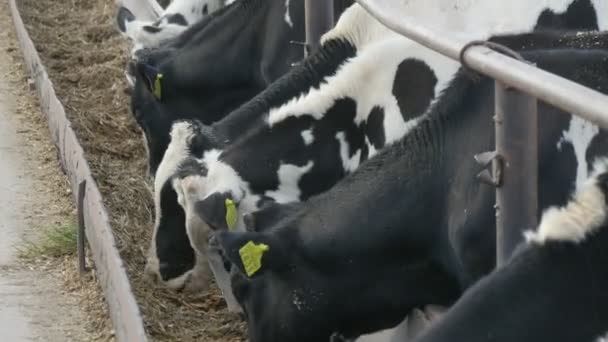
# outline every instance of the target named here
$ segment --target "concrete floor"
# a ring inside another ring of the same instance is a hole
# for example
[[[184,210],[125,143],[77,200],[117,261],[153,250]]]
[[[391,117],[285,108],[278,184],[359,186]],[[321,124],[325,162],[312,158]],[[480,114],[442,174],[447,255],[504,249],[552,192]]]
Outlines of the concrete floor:
[[[52,226],[47,215],[58,200],[44,191],[52,181],[42,176],[41,165],[32,158],[27,158],[36,150],[31,147],[35,144],[49,144],[49,141],[31,142],[17,128],[21,123],[15,113],[19,104],[31,103],[34,93],[27,93],[22,90],[25,77],[21,68],[15,67],[14,62],[9,52],[15,49],[12,33],[12,24],[6,3],[1,3],[0,8],[0,342],[39,341],[60,342],[89,340],[84,327],[86,317],[78,305],[78,300],[66,291],[60,275],[54,268],[45,268],[41,265],[28,264],[17,257],[18,247],[23,246],[25,240],[34,241],[40,234],[40,228]]]

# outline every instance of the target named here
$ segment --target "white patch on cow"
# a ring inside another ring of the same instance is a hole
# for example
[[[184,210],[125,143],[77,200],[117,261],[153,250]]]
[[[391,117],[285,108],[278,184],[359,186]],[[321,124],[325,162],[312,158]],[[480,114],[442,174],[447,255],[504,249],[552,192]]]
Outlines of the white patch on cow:
[[[338,99],[350,98],[356,101],[357,108],[355,123],[359,125],[366,120],[374,107],[379,106],[384,108],[385,114],[383,125],[385,133],[386,145],[398,140],[417,125],[421,117],[406,122],[403,118],[397,100],[393,94],[394,79],[399,65],[406,59],[416,59],[424,62],[433,70],[438,81],[435,87],[435,94],[440,94],[459,68],[459,64],[416,43],[401,37],[383,40],[360,52],[341,66],[335,75],[326,77],[318,88],[311,88],[306,94],[292,99],[280,107],[270,110],[267,120],[270,126],[291,117],[310,116],[317,120],[321,120]],[[411,79],[412,87],[416,86],[416,79]],[[377,67],[382,64],[382,68]]]
[[[293,28],[293,23],[290,14],[290,0],[285,0],[285,11],[286,9],[285,16],[285,21],[289,27]]]
[[[146,269],[146,273],[153,274],[159,274],[159,262],[156,251],[156,237],[159,226],[162,213],[160,205],[160,197],[162,188],[170,178],[174,175],[182,161],[189,157],[190,154],[188,145],[194,133],[191,124],[184,122],[177,122],[172,127],[170,135],[171,141],[157,170],[154,180],[154,195],[155,217],[154,229],[148,254]],[[177,287],[177,279],[172,284]],[[183,280],[188,279],[180,277]],[[166,283],[167,286],[171,285]]]
[[[344,132],[338,132],[336,135],[336,139],[338,140],[340,148],[340,154],[342,161],[344,170],[348,173],[350,173],[357,169],[359,165],[361,154],[361,148],[351,157],[349,157],[350,151],[351,148],[346,140]]]
[[[577,163],[576,184],[576,190],[580,187],[588,177],[588,171],[589,169],[586,158],[586,153],[593,139],[599,132],[599,127],[573,114],[568,131],[563,132],[562,138],[557,142],[557,148],[561,151],[564,143],[570,143],[573,147]]]
[[[536,232],[526,232],[525,237],[528,242],[532,242],[541,245],[548,241],[569,241],[577,243],[582,241],[589,235],[593,233],[605,223],[607,217],[606,213],[607,209],[605,199],[605,195],[598,185],[597,175],[608,171],[608,159],[602,159],[597,161],[594,165],[595,170],[593,176],[584,182],[578,189],[571,200],[563,207],[551,207],[544,212],[539,226]]]
[[[529,31],[534,28],[540,14],[547,9],[551,10],[556,13],[563,13],[574,0],[547,0],[541,1],[519,0],[499,1],[477,0],[454,0],[432,1],[408,0],[378,0],[373,3],[398,20],[405,20],[438,30],[443,34],[457,32],[474,33],[480,39],[496,33],[515,33]],[[395,34],[371,16],[360,6],[360,5],[356,4],[347,9],[341,16],[335,27],[323,36],[322,42],[332,39],[346,39],[359,49],[384,37]],[[599,18],[598,22],[600,30],[606,30],[608,22],[608,17],[602,13],[608,13],[605,0],[592,0]]]
[[[302,131],[301,134],[305,145],[309,146],[310,145],[314,142],[314,138],[312,129],[307,129],[309,130]]]
[[[282,164],[279,168],[278,172],[279,186],[277,190],[270,191],[266,191],[265,195],[273,199],[279,203],[287,203],[296,201],[300,201],[301,191],[298,184],[302,176],[309,172],[313,168],[314,164],[311,160],[307,164],[301,167],[289,164]]]

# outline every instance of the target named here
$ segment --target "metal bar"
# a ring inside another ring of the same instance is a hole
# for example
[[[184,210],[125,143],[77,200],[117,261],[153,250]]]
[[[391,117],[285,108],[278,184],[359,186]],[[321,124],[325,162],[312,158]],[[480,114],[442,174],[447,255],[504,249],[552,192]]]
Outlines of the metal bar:
[[[307,56],[311,52],[317,49],[320,45],[320,39],[323,34],[333,28],[334,22],[334,7],[333,0],[305,0],[305,14],[306,36],[306,52]]]
[[[538,133],[537,100],[530,96],[495,81],[495,111],[496,148],[500,170],[500,184],[496,190],[497,216],[497,264],[501,265],[507,261],[515,247],[523,239],[523,231],[536,227],[537,223],[538,201]]]
[[[518,61],[484,47],[473,47],[464,54],[464,60],[468,66],[475,70],[557,107],[567,112],[575,113],[583,118],[608,130],[608,96],[563,78]],[[460,51],[467,42],[462,39],[415,24],[413,20],[391,10],[389,4],[393,1],[356,0],[366,11],[390,29],[442,54],[455,60],[459,60]]]
[[[78,198],[77,202],[78,220],[77,247],[78,261],[79,273],[82,277],[86,272],[85,245],[85,231],[84,200],[86,193],[86,179],[80,182],[78,189]]]
[[[131,290],[130,284],[117,248],[108,217],[102,198],[85,157],[84,152],[68,119],[63,106],[57,97],[52,84],[38,54],[35,46],[28,34],[18,10],[16,0],[9,0],[11,14],[25,62],[35,82],[42,112],[46,115],[53,140],[60,153],[61,163],[70,181],[73,192],[76,196],[80,182],[86,179],[87,187],[87,192],[83,202],[83,207],[87,208],[84,212],[86,235],[95,263],[98,279],[103,290],[107,302],[117,341],[147,341],[143,321],[136,302]]]

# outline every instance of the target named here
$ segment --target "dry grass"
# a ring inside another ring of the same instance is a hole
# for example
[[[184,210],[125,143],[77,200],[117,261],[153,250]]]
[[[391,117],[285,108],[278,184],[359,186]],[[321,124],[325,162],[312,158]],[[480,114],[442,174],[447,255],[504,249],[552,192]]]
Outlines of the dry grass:
[[[75,130],[84,148],[108,209],[118,246],[144,317],[147,330],[154,341],[244,341],[244,324],[234,315],[227,313],[218,291],[187,296],[156,288],[142,278],[145,256],[151,234],[153,205],[150,193],[150,186],[145,178],[146,160],[140,132],[128,110],[128,98],[124,93],[125,82],[123,74],[127,53],[127,46],[114,28],[114,0],[20,0],[20,7],[24,20],[54,83],[58,95],[64,105]]]

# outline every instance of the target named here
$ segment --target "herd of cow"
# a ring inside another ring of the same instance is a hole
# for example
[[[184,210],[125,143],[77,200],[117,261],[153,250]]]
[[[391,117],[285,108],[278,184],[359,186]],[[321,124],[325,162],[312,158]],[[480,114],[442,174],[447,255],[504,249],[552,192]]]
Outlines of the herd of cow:
[[[598,342],[608,331],[608,247],[608,178],[608,134],[597,126],[548,105],[539,103],[539,207],[543,214],[538,228],[532,227],[510,260],[496,270],[495,189],[476,180],[480,168],[472,156],[494,148],[494,81],[462,70],[459,64],[388,30],[353,1],[335,1],[337,25],[323,37],[321,47],[306,58],[300,42],[304,40],[304,0],[175,0],[155,22],[141,21],[124,6],[117,13],[118,27],[134,44],[126,74],[131,86],[131,111],[144,134],[154,186],[155,226],[145,272],[172,290],[204,291],[215,276],[228,302],[245,314],[250,342],[342,341],[398,326],[412,310],[432,305],[451,307],[415,340],[421,342],[453,341]],[[608,94],[608,32],[608,0],[392,0],[393,11],[451,34],[494,41],[513,49],[537,67]]]

